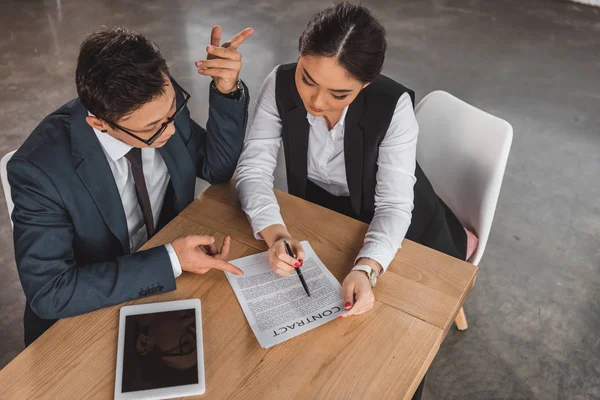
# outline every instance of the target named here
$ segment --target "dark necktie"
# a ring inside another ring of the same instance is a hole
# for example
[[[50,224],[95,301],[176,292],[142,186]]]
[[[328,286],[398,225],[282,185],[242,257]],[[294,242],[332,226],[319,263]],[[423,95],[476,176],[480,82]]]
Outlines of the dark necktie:
[[[130,163],[134,180],[137,199],[143,214],[148,237],[149,240],[155,233],[155,229],[153,217],[150,200],[145,181],[142,163],[141,152],[141,148],[132,148],[125,156]]]

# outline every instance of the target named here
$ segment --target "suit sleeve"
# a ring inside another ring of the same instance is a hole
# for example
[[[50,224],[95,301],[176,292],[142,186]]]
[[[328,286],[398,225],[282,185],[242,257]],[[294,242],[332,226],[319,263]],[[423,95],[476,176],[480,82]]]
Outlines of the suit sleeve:
[[[197,176],[213,184],[228,182],[233,176],[242,149],[248,116],[249,93],[247,88],[244,84],[244,91],[240,100],[228,99],[210,90],[209,105],[209,116],[206,129],[203,128],[190,118],[191,137],[196,153],[196,160]]]
[[[15,257],[22,286],[31,309],[40,317],[46,319],[56,319],[74,316],[148,295],[176,289],[175,280],[167,249],[163,246],[120,257],[113,261],[79,265],[75,259],[73,246],[74,228],[69,214],[65,207],[61,196],[50,178],[39,168],[24,158],[13,158],[8,165],[8,175],[15,207],[13,212]],[[151,293],[138,291],[148,287],[152,288]]]

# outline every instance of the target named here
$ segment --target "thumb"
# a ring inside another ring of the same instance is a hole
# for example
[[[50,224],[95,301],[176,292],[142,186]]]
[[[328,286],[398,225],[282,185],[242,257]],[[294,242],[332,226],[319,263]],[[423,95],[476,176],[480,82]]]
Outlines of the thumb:
[[[344,305],[344,309],[347,310],[351,309],[354,304],[354,292],[355,284],[350,282],[346,282],[343,286],[342,290],[343,290]]]

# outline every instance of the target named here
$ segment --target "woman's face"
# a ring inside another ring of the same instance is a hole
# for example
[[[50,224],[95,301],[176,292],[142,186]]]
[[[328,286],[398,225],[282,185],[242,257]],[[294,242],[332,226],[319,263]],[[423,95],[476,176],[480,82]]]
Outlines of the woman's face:
[[[306,109],[312,116],[326,116],[340,112],[353,101],[362,89],[368,85],[361,82],[354,78],[333,58],[314,56],[301,56],[298,61],[295,76],[295,80],[298,91]]]

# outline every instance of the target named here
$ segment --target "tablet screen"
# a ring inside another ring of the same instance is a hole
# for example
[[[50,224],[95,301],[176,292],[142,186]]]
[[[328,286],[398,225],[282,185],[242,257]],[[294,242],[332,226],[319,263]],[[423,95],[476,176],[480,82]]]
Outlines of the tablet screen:
[[[198,363],[196,341],[196,318],[194,309],[179,310],[126,316],[123,358],[122,393],[164,388],[198,383]]]

